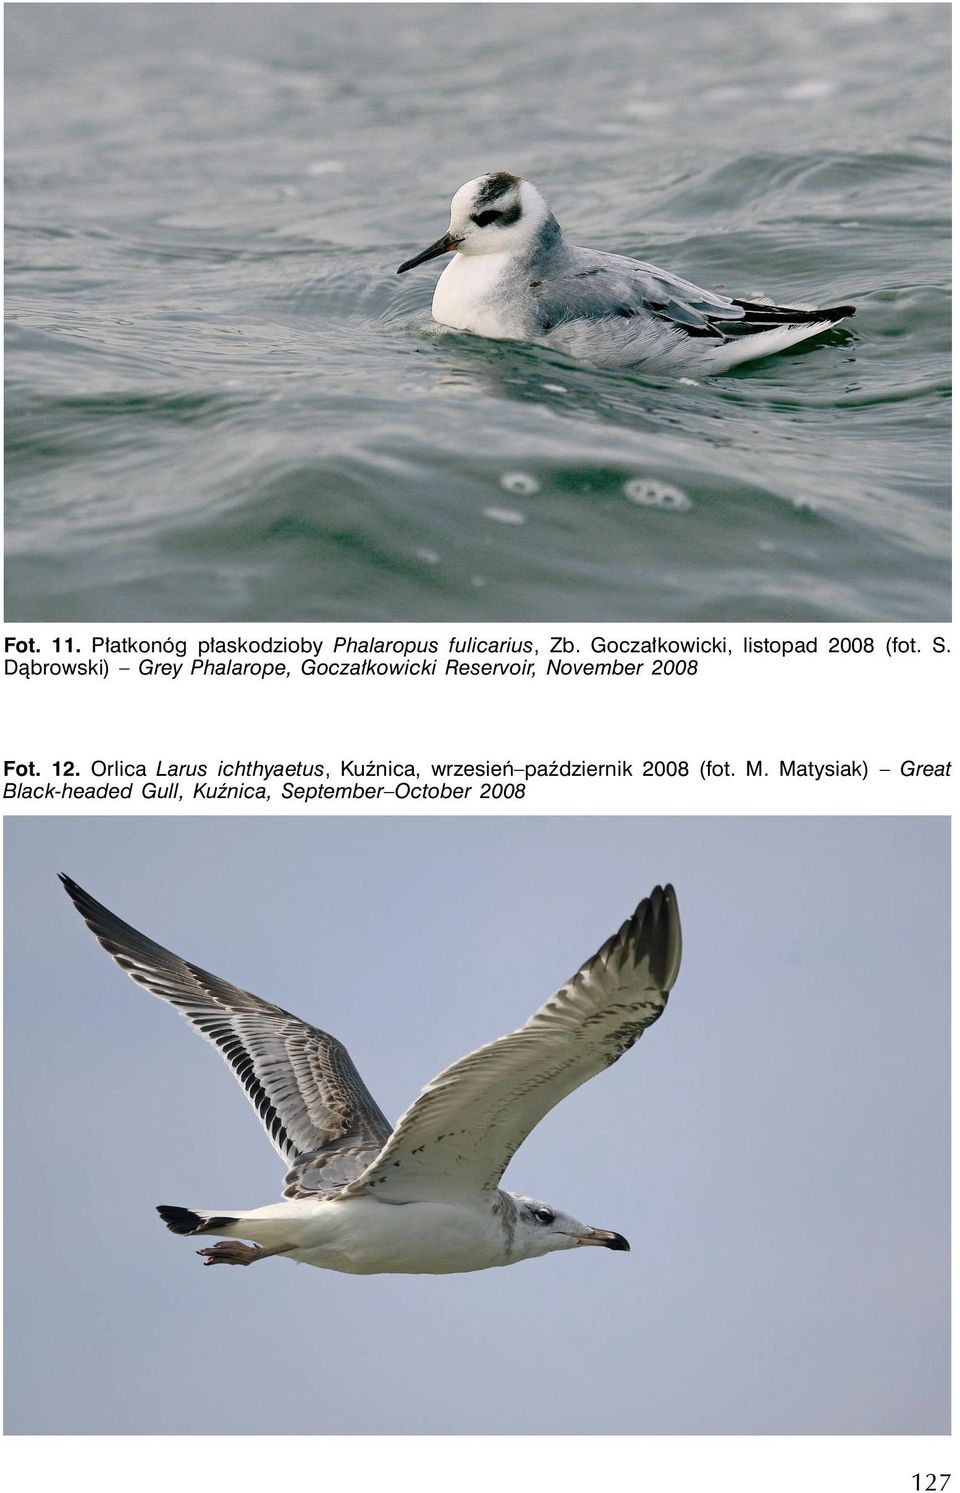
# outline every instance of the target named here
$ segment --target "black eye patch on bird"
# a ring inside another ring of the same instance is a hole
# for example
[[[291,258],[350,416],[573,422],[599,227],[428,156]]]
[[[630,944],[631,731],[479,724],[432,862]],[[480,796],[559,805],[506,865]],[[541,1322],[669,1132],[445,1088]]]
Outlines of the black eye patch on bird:
[[[506,210],[488,209],[472,216],[472,220],[477,226],[484,227],[496,222],[501,227],[509,226],[518,221],[522,210],[518,202]]]
[[[541,1208],[536,1210],[534,1217],[541,1223],[547,1225],[552,1224],[555,1220],[555,1214],[546,1208]]]

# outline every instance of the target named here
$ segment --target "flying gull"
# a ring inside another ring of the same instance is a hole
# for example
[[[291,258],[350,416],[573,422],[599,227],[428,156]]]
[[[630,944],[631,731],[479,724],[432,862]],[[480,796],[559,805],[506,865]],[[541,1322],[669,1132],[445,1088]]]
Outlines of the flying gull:
[[[345,1273],[451,1273],[484,1269],[589,1244],[628,1251],[622,1234],[587,1226],[552,1205],[500,1189],[499,1182],[514,1152],[545,1114],[569,1093],[617,1060],[662,1013],[680,966],[681,934],[674,888],[656,886],[624,924],[523,1026],[459,1059],[430,1082],[393,1128],[366,1089],[343,1044],[320,1029],[175,955],[122,921],[65,875],[60,878],[99,943],[134,980],[172,1005],[221,1052],[233,1069],[287,1169],[283,1200],[250,1211],[160,1206],[157,1211],[174,1234],[224,1236],[223,1242],[197,1251],[207,1264],[247,1265],[273,1255]]]
[[[537,187],[507,172],[494,172],[465,183],[453,197],[448,231],[426,249],[398,267],[398,274],[439,256],[455,252],[435,288],[431,312],[437,323],[490,338],[536,342],[601,367],[643,366],[653,371],[720,373],[740,363],[772,354],[823,332],[856,311],[850,304],[823,308],[785,308],[763,298],[740,299],[705,290],[647,262],[569,244]]]

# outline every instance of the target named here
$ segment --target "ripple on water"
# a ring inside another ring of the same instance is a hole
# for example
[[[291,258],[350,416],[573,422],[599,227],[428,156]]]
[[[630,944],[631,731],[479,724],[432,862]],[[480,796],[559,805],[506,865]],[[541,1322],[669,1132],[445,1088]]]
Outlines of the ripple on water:
[[[944,6],[752,6],[747,29],[736,6],[646,7],[610,6],[538,6],[429,7],[382,7],[325,5],[239,8],[179,6],[174,29],[166,7],[11,6],[7,24],[8,314],[7,616],[12,620],[806,620],[945,619],[949,614],[949,8]],[[501,138],[507,120],[513,159],[537,179],[573,240],[655,261],[700,284],[779,299],[855,301],[850,328],[716,379],[594,370],[540,348],[490,342],[437,328],[429,316],[438,263],[397,278],[396,266],[443,230],[450,196],[476,165],[477,140]],[[479,82],[463,109],[461,78]]]
[[[486,507],[483,511],[485,518],[500,524],[519,526],[526,523],[526,516],[518,510],[495,507]]]

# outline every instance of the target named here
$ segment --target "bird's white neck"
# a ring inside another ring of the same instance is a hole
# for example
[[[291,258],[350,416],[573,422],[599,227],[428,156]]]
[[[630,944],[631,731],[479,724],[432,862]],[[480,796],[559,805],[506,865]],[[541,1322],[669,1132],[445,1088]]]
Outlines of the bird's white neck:
[[[472,255],[456,254],[443,272],[436,286],[432,306],[434,319],[446,326],[494,338],[514,336],[502,314],[502,287],[515,261],[514,254],[502,253]]]

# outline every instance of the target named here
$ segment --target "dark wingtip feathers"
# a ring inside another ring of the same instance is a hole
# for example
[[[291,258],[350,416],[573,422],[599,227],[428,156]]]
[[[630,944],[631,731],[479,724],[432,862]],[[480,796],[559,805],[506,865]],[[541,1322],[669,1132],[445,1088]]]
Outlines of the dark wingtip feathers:
[[[669,882],[661,891],[660,922],[658,946],[661,958],[654,955],[653,966],[663,989],[669,991],[673,986],[679,972],[682,953],[682,933],[675,890]]]
[[[638,905],[633,914],[607,942],[595,957],[606,961],[612,958],[630,960],[635,966],[648,959],[651,973],[661,991],[667,993],[672,989],[679,971],[682,949],[681,927],[674,888],[669,883],[664,886],[657,885]]]
[[[660,990],[667,992],[674,986],[679,969],[682,949],[682,937],[676,895],[671,883],[655,886],[648,897],[642,900],[629,923],[625,926],[633,940],[636,960],[649,957],[650,969]]]
[[[125,923],[83,888],[64,873],[59,873],[60,880],[79,914],[100,944],[122,969],[143,984],[132,968],[130,947],[162,954],[167,953],[130,925]]]
[[[852,304],[821,308],[806,309],[769,305],[735,297],[732,302],[743,309],[746,314],[745,320],[757,324],[758,329],[786,324],[793,325],[826,321],[835,322],[855,314],[857,308]]]
[[[89,893],[65,873],[60,872],[58,876],[65,890],[75,906],[87,922],[94,913],[106,911]]]

